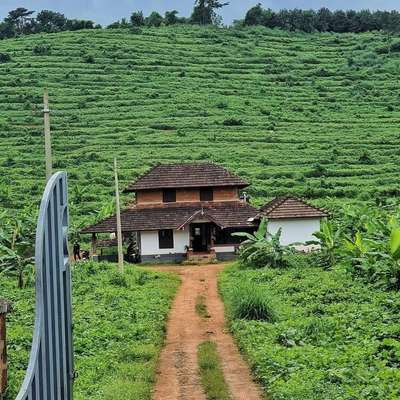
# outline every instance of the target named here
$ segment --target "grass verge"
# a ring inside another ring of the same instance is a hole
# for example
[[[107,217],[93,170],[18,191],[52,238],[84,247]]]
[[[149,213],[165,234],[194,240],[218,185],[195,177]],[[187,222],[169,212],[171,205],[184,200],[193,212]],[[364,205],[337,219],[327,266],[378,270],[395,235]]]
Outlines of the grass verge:
[[[209,341],[201,343],[198,347],[198,363],[200,371],[201,380],[206,396],[207,400],[231,400],[228,387],[224,378],[217,349],[215,342]]]

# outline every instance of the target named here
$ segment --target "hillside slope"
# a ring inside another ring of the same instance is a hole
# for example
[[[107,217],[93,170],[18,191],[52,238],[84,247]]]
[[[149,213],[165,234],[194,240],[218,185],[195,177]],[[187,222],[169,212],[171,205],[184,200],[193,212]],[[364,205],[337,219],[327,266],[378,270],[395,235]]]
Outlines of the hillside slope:
[[[0,64],[0,202],[4,207],[14,208],[38,199],[42,191],[44,175],[41,99],[43,87],[49,87],[52,113],[52,130],[56,166],[70,172],[70,194],[75,205],[74,212],[84,216],[110,200],[113,192],[112,159],[117,156],[120,164],[122,186],[154,163],[213,159],[249,179],[253,184],[250,194],[260,203],[271,196],[288,192],[313,198],[326,197],[367,199],[371,197],[398,194],[400,98],[400,59],[397,54],[379,56],[375,50],[384,44],[384,36],[379,34],[294,34],[257,28],[241,31],[186,26],[143,30],[137,34],[116,30],[96,30],[31,36],[0,42],[0,53],[10,54],[13,61]]]

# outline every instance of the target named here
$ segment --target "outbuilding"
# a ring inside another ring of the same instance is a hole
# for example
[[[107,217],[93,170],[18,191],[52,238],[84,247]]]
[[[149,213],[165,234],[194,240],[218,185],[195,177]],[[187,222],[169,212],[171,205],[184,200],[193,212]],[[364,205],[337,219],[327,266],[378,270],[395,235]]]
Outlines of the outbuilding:
[[[321,209],[311,205],[299,198],[290,196],[276,198],[262,207],[260,217],[266,217],[268,220],[268,233],[275,234],[282,228],[281,241],[281,245],[300,244],[304,244],[309,241],[317,240],[312,234],[320,230],[321,220],[329,216],[327,212]]]

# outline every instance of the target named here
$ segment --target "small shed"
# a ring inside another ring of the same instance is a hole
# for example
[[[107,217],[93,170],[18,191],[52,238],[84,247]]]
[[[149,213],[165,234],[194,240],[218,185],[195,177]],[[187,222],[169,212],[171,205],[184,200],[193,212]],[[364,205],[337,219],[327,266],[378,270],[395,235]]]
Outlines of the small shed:
[[[276,198],[262,207],[260,216],[268,218],[268,231],[272,234],[277,233],[279,229],[282,229],[281,240],[281,245],[287,245],[295,243],[303,243],[316,239],[312,234],[320,230],[320,224],[322,219],[330,216],[327,212],[321,209],[307,203],[302,199],[290,196]]]

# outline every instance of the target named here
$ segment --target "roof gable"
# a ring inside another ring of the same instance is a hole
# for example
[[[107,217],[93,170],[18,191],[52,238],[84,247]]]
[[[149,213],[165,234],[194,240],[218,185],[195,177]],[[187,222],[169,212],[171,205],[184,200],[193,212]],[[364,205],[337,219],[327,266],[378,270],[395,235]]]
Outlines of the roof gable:
[[[295,197],[288,196],[284,197],[278,197],[273,200],[265,205],[261,209],[261,216],[264,216],[270,219],[303,218],[320,218],[327,217],[330,215],[323,210],[307,203],[301,199]]]
[[[229,186],[245,187],[249,185],[246,181],[217,164],[205,163],[159,164],[151,169],[135,181],[128,185],[124,192],[130,192],[138,190],[169,188],[207,187]]]

